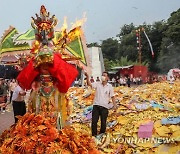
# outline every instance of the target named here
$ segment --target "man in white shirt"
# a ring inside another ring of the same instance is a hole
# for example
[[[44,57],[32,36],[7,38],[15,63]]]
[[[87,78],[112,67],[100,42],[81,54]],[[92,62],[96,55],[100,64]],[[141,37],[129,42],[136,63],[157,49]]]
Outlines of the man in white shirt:
[[[24,97],[26,94],[26,92],[18,85],[17,85],[14,90],[12,97],[13,108],[14,114],[15,122],[16,124],[18,120],[19,119],[15,117],[18,115],[19,115],[23,116],[26,112],[26,107],[24,99]]]
[[[169,82],[170,80],[170,82],[168,83],[173,84],[175,80],[174,76],[170,76]]]
[[[9,87],[10,95],[10,104],[12,100],[12,98],[13,92],[15,88],[17,85],[16,80],[14,78],[10,83]]]
[[[85,74],[87,78],[87,84],[96,90],[93,107],[92,116],[92,123],[91,127],[92,131],[92,136],[96,136],[97,134],[97,124],[100,116],[101,121],[101,125],[100,134],[103,133],[105,133],[106,129],[106,123],[108,115],[108,110],[110,106],[109,103],[109,102],[111,98],[114,105],[114,109],[116,109],[116,107],[114,95],[114,91],[112,85],[108,83],[108,78],[109,80],[108,74],[107,72],[103,72],[101,79],[101,82],[96,82],[92,83],[90,82],[88,74],[85,71]]]

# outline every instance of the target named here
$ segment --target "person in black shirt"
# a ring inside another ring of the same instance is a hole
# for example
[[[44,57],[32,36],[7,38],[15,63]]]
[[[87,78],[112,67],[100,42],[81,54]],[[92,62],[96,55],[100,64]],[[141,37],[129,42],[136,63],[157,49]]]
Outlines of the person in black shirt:
[[[130,87],[131,81],[129,76],[127,79],[127,83],[128,87]]]

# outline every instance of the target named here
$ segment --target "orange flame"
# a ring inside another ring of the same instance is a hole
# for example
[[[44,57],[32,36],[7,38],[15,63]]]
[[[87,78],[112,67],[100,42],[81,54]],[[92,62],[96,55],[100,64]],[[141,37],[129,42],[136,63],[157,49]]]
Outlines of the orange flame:
[[[68,26],[67,21],[67,17],[65,15],[64,20],[64,22],[62,28],[61,26],[61,31],[62,31],[66,30]]]
[[[61,34],[61,38],[58,39],[58,40],[54,38],[54,41],[56,45],[63,47],[66,45],[64,44],[67,44],[75,39],[80,36],[81,36],[82,33],[81,26],[87,21],[86,14],[85,12],[83,15],[83,18],[79,20],[77,20],[73,25],[72,23],[72,27],[68,32],[67,30],[68,26],[67,21],[67,17],[64,17],[64,22],[61,28],[60,29]]]
[[[77,21],[74,23],[72,23],[72,28],[70,29],[74,29],[74,28],[82,26],[87,20],[86,13],[85,11],[83,14],[83,18],[79,20],[75,20]]]

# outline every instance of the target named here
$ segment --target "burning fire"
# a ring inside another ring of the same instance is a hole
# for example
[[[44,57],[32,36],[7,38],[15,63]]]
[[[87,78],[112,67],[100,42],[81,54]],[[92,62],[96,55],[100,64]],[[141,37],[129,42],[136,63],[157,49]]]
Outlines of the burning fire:
[[[81,28],[83,24],[87,21],[86,13],[84,13],[83,16],[83,18],[79,20],[77,20],[74,24],[73,22],[71,28],[68,33],[67,29],[68,27],[67,21],[67,17],[64,17],[64,22],[61,28],[60,27],[61,38],[58,39],[60,40],[54,39],[54,41],[57,46],[61,46],[62,48],[67,44],[72,41],[76,38],[80,36],[82,32]]]
[[[73,29],[77,27],[82,27],[80,26],[85,25],[83,24],[87,21],[86,12],[83,13],[83,18],[79,20],[75,20],[77,21],[74,23],[72,23],[72,25],[71,29]]]
[[[63,38],[68,27],[67,22],[67,17],[64,17],[64,22],[62,27],[61,28],[61,32]]]

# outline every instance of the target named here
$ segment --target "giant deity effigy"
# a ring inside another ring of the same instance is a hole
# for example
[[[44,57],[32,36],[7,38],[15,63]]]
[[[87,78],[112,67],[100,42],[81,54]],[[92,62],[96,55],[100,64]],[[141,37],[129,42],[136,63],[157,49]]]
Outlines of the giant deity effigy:
[[[20,86],[27,90],[32,89],[28,103],[28,110],[29,112],[43,115],[44,117],[53,118],[55,123],[57,124],[58,129],[61,129],[64,125],[67,118],[68,106],[67,100],[65,94],[77,76],[78,72],[75,67],[68,63],[63,59],[64,47],[70,40],[67,33],[63,36],[59,40],[53,41],[54,35],[54,28],[57,24],[57,20],[55,16],[50,17],[50,13],[45,10],[47,9],[43,6],[41,6],[40,15],[36,14],[36,18],[32,17],[32,21],[31,25],[35,30],[35,39],[32,44],[31,54],[31,58],[28,63],[26,67],[21,71],[17,78],[19,82]]]

